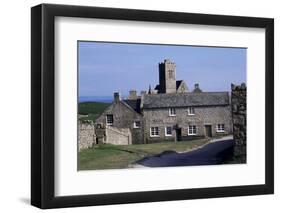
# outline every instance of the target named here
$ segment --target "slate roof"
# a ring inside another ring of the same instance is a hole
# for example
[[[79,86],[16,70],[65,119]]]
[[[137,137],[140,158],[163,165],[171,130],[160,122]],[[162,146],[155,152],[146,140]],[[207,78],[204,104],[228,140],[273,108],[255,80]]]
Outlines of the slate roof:
[[[212,106],[229,105],[229,96],[228,92],[203,92],[201,93],[187,93],[155,94],[145,95],[143,99],[143,108],[157,108],[178,107],[199,106]]]
[[[159,84],[155,86],[155,90],[159,90],[160,89],[160,85]]]
[[[183,81],[184,80],[177,80],[176,83],[176,89],[178,90],[179,87]]]
[[[178,89],[181,84],[183,81],[184,80],[177,80],[176,83],[176,89]],[[160,89],[160,85],[159,84],[155,86],[155,90],[159,90]]]
[[[141,112],[140,107],[141,100],[139,97],[138,99],[132,100],[129,99],[123,100],[122,101],[138,113],[139,113]]]

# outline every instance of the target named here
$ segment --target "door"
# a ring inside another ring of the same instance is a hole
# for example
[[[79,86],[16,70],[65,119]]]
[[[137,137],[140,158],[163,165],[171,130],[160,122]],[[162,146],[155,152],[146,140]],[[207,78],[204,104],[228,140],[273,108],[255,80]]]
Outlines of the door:
[[[212,126],[210,125],[205,125],[205,131],[206,137],[212,137]]]
[[[174,129],[176,130],[176,141],[181,141],[182,137],[181,130],[181,128]]]

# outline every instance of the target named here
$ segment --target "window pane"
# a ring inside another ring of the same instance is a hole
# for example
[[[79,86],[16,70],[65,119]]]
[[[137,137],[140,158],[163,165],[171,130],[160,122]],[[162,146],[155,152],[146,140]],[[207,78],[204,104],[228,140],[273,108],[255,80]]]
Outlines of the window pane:
[[[158,127],[151,127],[151,136],[158,136],[159,135],[159,131]]]
[[[191,125],[189,126],[188,127],[188,134],[191,135],[196,135],[196,129],[197,131],[196,126],[192,125]]]
[[[224,132],[225,130],[225,125],[223,124],[218,124],[217,127],[217,131],[220,132]]]
[[[188,110],[188,114],[192,115],[196,113],[195,112],[194,107],[189,107]]]
[[[113,115],[106,115],[106,121],[107,125],[112,125],[113,123]]]
[[[134,124],[134,128],[139,128],[140,126],[140,121],[135,121]]]
[[[170,108],[169,111],[169,115],[176,115],[176,111],[175,108]]]
[[[172,135],[172,127],[166,127],[166,135]]]

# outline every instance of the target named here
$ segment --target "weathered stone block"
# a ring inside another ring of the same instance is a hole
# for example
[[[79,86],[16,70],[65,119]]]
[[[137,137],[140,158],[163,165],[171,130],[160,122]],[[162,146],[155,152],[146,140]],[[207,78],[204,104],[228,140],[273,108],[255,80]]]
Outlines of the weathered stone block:
[[[231,85],[232,91],[231,97],[232,97],[231,101],[232,107],[233,132],[234,139],[235,143],[234,152],[234,157],[235,161],[237,161],[241,163],[245,163],[246,161],[246,134],[247,136],[246,129],[247,131],[246,124],[246,84],[242,82],[241,86],[237,85]]]

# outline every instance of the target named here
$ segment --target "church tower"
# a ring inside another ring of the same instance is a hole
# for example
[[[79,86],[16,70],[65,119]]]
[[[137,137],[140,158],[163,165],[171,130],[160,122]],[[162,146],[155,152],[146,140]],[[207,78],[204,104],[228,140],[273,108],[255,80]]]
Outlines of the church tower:
[[[170,59],[165,59],[164,62],[160,63],[159,64],[159,88],[158,92],[161,93],[176,93],[176,67],[175,63],[169,60]]]

